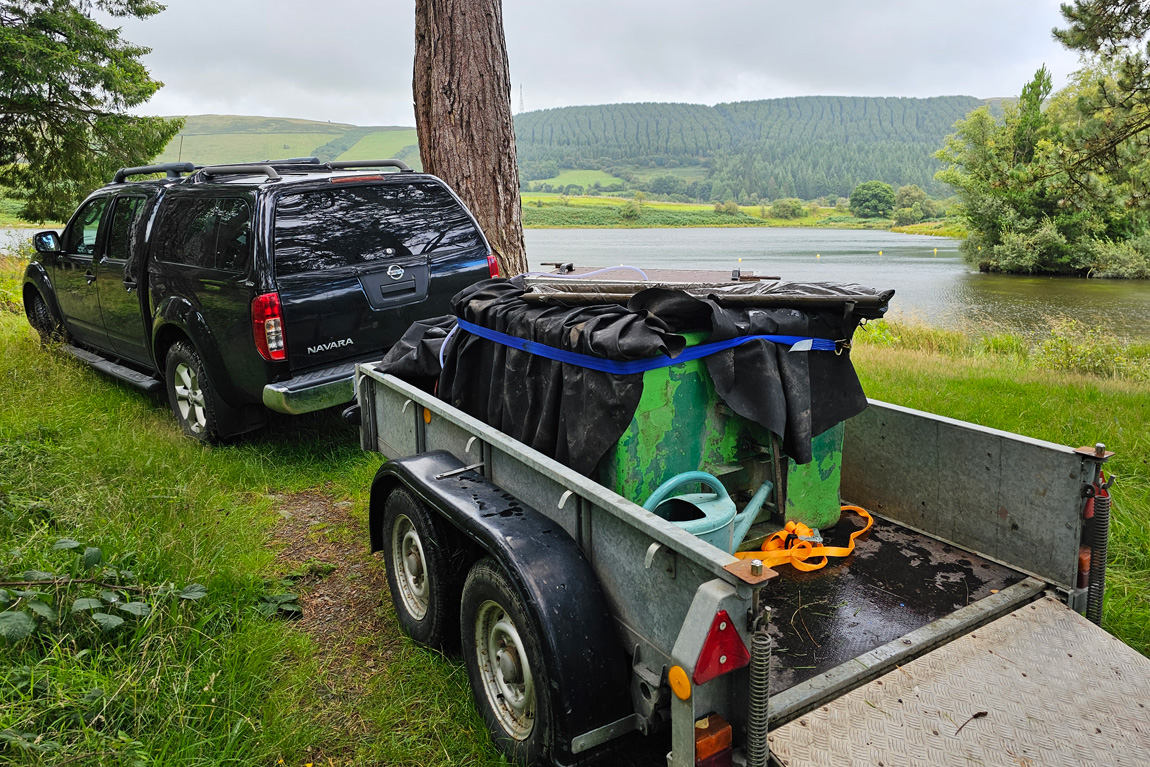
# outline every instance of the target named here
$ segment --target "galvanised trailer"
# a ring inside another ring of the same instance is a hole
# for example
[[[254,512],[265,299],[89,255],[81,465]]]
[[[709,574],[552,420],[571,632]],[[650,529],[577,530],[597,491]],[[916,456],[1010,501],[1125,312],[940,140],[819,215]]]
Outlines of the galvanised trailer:
[[[356,376],[363,448],[388,457],[371,488],[371,548],[383,551],[399,620],[415,640],[445,649],[461,644],[476,702],[499,749],[518,762],[572,764],[608,754],[615,740],[632,731],[669,739],[668,765],[831,765],[1150,765],[1150,661],[1095,626],[1101,615],[1109,502],[1101,468],[1110,455],[1103,447],[1074,449],[875,401],[844,425],[841,498],[870,510],[875,524],[850,557],[816,572],[763,568],[735,557],[408,383],[360,364]],[[1093,557],[1086,575],[1080,549],[1086,524],[1094,528]]]

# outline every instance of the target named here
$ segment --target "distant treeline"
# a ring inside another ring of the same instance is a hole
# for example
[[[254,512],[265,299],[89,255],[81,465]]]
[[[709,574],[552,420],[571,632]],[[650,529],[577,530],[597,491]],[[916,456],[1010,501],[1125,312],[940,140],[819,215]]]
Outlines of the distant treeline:
[[[932,157],[958,120],[986,102],[969,96],[927,98],[802,97],[704,106],[687,104],[644,103],[562,108],[526,113],[516,117],[517,152],[524,181],[549,178],[568,168],[604,170],[627,180],[632,186],[661,194],[680,194],[697,200],[737,200],[742,202],[789,197],[808,199],[848,195],[859,183],[878,179],[897,187],[915,183],[934,196],[947,196],[950,189],[933,178],[941,163]],[[702,165],[707,171],[687,177],[673,169]],[[662,188],[650,189],[653,180]]]

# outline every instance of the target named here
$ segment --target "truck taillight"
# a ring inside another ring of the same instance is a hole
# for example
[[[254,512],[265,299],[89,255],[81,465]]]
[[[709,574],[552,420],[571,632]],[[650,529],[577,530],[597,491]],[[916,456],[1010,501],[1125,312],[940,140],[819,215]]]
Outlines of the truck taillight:
[[[487,263],[489,271],[489,276],[492,278],[497,278],[501,276],[498,262],[494,253],[487,255]]]
[[[256,347],[263,358],[270,361],[286,360],[286,349],[284,337],[284,325],[280,299],[276,292],[259,295],[253,300],[251,308],[253,335]]]
[[[698,657],[692,679],[697,684],[703,684],[721,675],[748,665],[750,661],[750,656],[729,615],[725,610],[720,610],[716,614]]]

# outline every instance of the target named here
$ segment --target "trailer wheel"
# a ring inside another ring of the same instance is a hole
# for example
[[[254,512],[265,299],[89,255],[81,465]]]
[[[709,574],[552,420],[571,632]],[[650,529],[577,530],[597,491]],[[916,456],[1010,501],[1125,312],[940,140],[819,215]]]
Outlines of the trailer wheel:
[[[464,658],[474,698],[497,748],[514,763],[531,765],[549,763],[551,732],[550,688],[536,630],[517,592],[502,569],[491,558],[483,558],[472,567],[463,589],[461,612],[461,636]]]
[[[457,637],[459,575],[455,572],[430,510],[406,489],[398,488],[389,494],[384,504],[383,535],[387,579],[400,625],[411,638],[422,644],[444,650],[451,650]]]

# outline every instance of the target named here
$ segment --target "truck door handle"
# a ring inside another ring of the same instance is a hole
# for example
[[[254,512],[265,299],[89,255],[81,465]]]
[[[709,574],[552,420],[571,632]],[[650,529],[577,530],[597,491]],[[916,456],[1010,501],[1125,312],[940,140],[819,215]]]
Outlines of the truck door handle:
[[[96,276],[89,269],[85,274],[85,278],[88,285],[90,285],[96,280]]]

